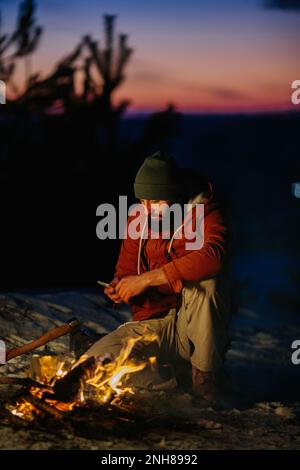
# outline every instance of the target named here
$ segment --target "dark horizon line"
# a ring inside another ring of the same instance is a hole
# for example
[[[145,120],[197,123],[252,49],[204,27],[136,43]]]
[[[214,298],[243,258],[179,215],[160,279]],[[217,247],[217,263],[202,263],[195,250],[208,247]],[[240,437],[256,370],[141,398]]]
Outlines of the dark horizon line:
[[[186,117],[218,117],[253,116],[259,116],[270,115],[274,116],[279,115],[300,114],[300,109],[279,110],[275,110],[267,111],[269,110],[261,111],[238,111],[210,112],[205,111],[193,112],[187,112],[179,111],[175,109],[175,111],[182,115]],[[154,114],[161,113],[165,110],[160,110],[158,111],[152,111],[134,112],[126,113],[120,118],[122,119],[143,118],[147,118]]]

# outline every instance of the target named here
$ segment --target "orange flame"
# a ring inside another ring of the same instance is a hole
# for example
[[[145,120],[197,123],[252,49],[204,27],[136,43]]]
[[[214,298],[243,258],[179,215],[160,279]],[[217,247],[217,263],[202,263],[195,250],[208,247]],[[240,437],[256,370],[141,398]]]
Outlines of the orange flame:
[[[113,361],[103,364],[101,360],[93,372],[87,371],[84,378],[81,383],[77,398],[74,402],[66,403],[61,402],[47,398],[45,402],[59,410],[65,412],[71,411],[75,406],[83,406],[92,396],[92,400],[100,404],[114,404],[125,394],[134,393],[133,388],[122,385],[122,381],[130,374],[143,370],[148,364],[153,368],[156,362],[156,357],[151,356],[146,360],[137,362],[129,358],[131,352],[137,342],[142,341],[148,343],[158,339],[157,334],[146,334],[138,338],[130,338],[124,345],[120,352],[119,356]],[[88,358],[84,355],[69,369],[64,361],[58,362],[56,357],[42,357],[39,381],[44,384],[53,386],[55,382],[63,377],[72,369]],[[10,412],[27,421],[33,421],[40,411],[24,398],[16,403],[14,407],[9,409]],[[34,396],[41,398],[46,389],[31,386],[30,393]]]

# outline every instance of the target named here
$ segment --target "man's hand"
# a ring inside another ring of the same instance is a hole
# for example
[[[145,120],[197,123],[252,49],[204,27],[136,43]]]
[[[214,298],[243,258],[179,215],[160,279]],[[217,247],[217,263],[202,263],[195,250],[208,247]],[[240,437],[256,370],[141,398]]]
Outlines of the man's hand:
[[[119,304],[123,302],[122,298],[116,293],[115,287],[118,283],[119,282],[118,278],[114,278],[113,281],[110,282],[109,286],[104,289],[104,293],[115,303]]]
[[[116,293],[124,302],[129,303],[130,298],[140,294],[146,290],[149,286],[147,279],[142,275],[131,275],[121,279],[118,283],[115,288]]]
[[[168,279],[161,268],[158,268],[151,271],[148,271],[140,275],[131,275],[123,277],[120,281],[116,276],[110,284],[110,286],[103,291],[116,303],[120,303],[123,301],[129,304],[130,298],[131,298],[140,294],[150,287],[155,286],[163,285],[168,283]]]

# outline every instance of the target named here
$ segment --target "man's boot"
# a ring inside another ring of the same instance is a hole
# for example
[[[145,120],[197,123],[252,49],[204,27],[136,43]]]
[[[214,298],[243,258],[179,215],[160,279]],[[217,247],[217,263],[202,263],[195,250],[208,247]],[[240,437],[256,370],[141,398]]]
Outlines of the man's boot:
[[[213,403],[215,400],[216,391],[215,376],[214,372],[211,371],[209,372],[202,371],[192,365],[192,375],[193,389],[194,395],[198,398],[202,398],[208,402]]]

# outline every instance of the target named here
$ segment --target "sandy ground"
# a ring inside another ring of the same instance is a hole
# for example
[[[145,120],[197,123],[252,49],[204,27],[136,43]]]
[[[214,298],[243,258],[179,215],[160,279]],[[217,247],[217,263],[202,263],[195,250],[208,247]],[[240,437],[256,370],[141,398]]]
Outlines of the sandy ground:
[[[230,392],[220,407],[213,409],[194,403],[189,393],[177,391],[171,396],[162,391],[152,401],[149,395],[142,398],[148,403],[159,403],[174,419],[175,426],[160,424],[154,427],[142,423],[123,433],[104,432],[98,431],[93,434],[78,430],[63,428],[44,429],[26,428],[8,423],[3,418],[0,422],[0,449],[193,449],[300,449],[300,367],[291,363],[291,344],[296,339],[300,339],[300,325],[298,320],[285,317],[285,323],[278,321],[262,326],[263,322],[252,311],[243,309],[234,317],[232,324],[232,344],[227,356],[226,369],[230,384]],[[8,348],[20,345],[35,338],[54,326],[59,325],[75,316],[90,330],[99,334],[109,332],[131,317],[126,309],[115,310],[97,293],[80,291],[32,294],[13,293],[0,296],[0,337],[6,341]],[[29,363],[28,356],[22,356],[1,367],[1,375],[27,377]],[[69,349],[69,338],[65,337],[54,341],[39,351],[49,353],[66,353]],[[11,387],[0,386],[0,401],[6,400],[16,390]],[[177,411],[180,416],[179,421],[176,416]]]

